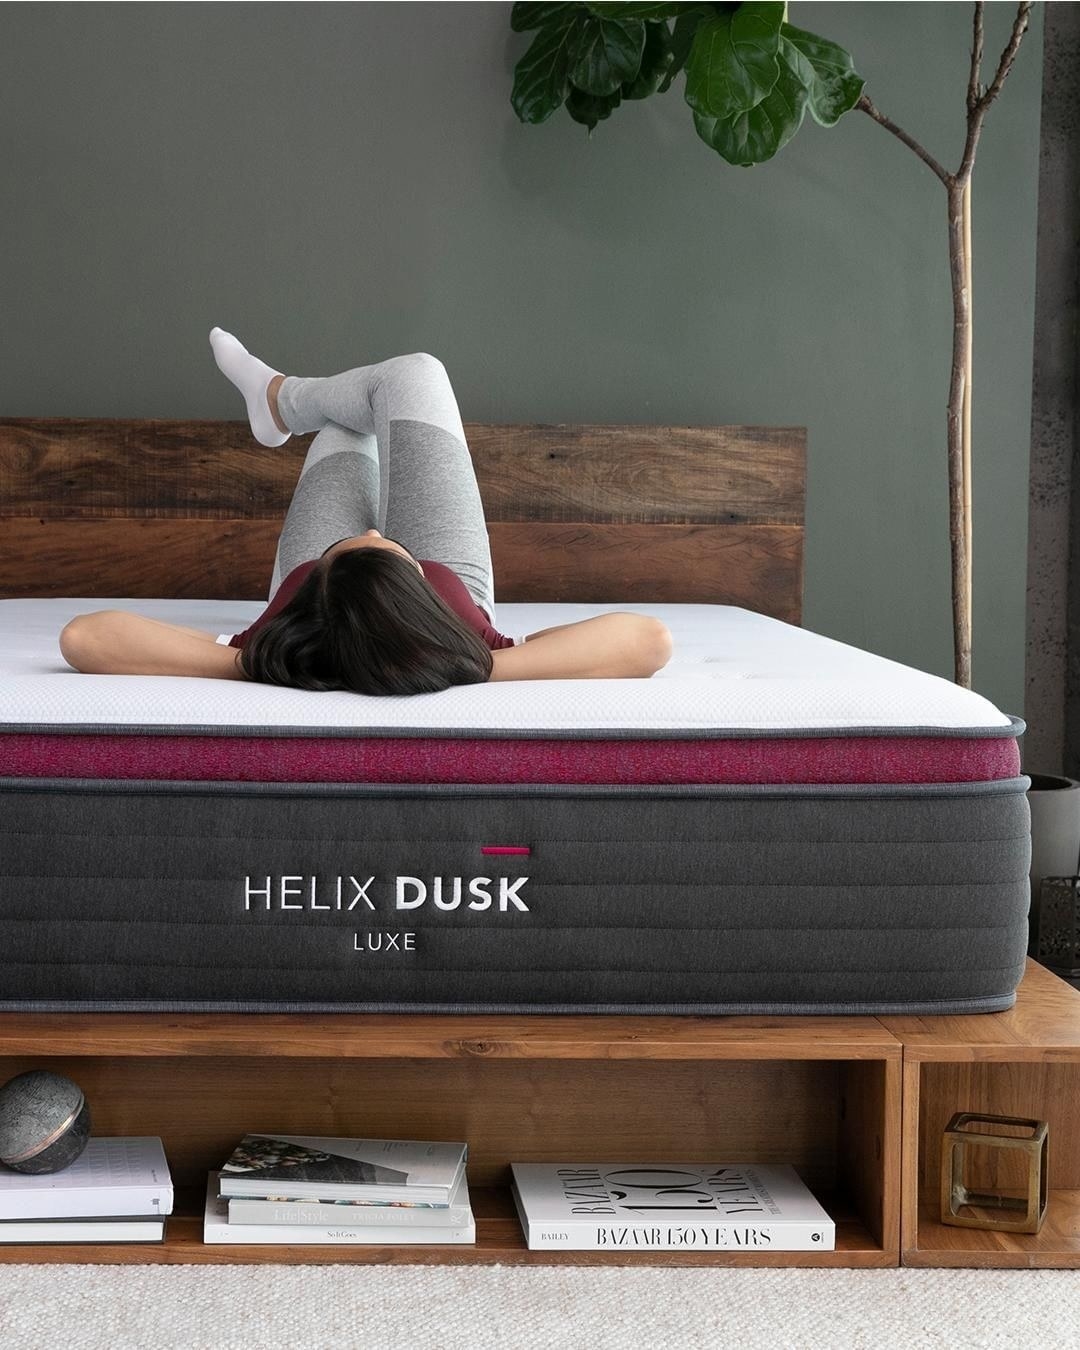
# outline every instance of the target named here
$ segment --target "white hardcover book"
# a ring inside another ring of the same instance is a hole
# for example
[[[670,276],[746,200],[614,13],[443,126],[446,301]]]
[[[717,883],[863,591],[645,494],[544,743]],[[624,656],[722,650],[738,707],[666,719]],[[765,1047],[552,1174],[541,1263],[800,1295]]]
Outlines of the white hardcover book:
[[[407,1202],[430,1202],[445,1206],[464,1169],[468,1145],[461,1143],[247,1134],[221,1169],[221,1194],[226,1197],[283,1198],[324,1202],[342,1199],[376,1199]]]
[[[8,1220],[0,1223],[0,1244],[92,1243],[101,1244],[120,1242],[161,1242],[164,1238],[165,1220],[161,1218],[139,1217],[126,1219],[108,1218]]]
[[[715,1250],[748,1252],[834,1250],[835,1224],[790,1165],[651,1163],[514,1163],[513,1196],[529,1248],[557,1250]]]
[[[173,1209],[173,1187],[160,1137],[91,1137],[81,1155],[65,1169],[55,1173],[23,1174],[0,1166],[0,1221],[22,1219],[168,1215]]]
[[[474,1219],[464,1226],[450,1228],[425,1225],[405,1228],[380,1224],[360,1227],[347,1225],[230,1224],[227,1201],[218,1194],[218,1173],[211,1173],[208,1181],[204,1219],[204,1244],[228,1243],[252,1245],[368,1245],[401,1246],[424,1244],[475,1244],[476,1236]]]
[[[468,1227],[473,1221],[466,1178],[464,1171],[446,1206],[380,1201],[341,1201],[330,1203],[309,1202],[300,1200],[269,1200],[234,1198],[228,1200],[228,1217],[231,1224],[291,1225],[298,1226],[415,1228],[424,1227],[443,1229]]]

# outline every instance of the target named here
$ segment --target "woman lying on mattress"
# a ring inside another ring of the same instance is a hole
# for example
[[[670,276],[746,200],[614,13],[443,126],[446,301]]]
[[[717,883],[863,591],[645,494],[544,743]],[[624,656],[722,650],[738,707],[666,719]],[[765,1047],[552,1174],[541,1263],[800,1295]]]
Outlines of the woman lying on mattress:
[[[216,327],[209,335],[217,365],[244,395],[253,434],[264,446],[280,446],[294,433],[318,432],[310,447],[279,540],[269,606],[249,628],[237,635],[215,635],[120,611],[102,611],[73,618],[60,635],[61,652],[76,670],[92,673],[180,675],[252,680],[309,689],[404,695],[493,680],[649,677],[670,660],[672,639],[665,625],[650,616],[618,612],[543,630],[516,641],[493,628],[493,581],[487,526],[455,396],[442,363],[427,354],[406,355],[327,378],[284,377],[248,352],[235,337]]]

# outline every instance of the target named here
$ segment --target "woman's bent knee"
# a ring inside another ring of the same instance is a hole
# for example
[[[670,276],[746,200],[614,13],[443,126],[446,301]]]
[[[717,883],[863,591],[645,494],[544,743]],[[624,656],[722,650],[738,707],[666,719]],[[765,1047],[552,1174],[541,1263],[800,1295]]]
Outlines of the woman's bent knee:
[[[394,358],[394,364],[399,371],[421,378],[435,376],[441,377],[446,375],[444,363],[436,357],[426,352],[417,352]]]

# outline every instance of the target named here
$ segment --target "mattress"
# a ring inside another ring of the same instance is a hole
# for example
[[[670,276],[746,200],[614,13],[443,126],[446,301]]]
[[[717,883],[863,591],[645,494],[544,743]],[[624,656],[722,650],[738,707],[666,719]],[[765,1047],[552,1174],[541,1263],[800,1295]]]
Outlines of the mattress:
[[[676,638],[672,663],[650,680],[525,682],[456,688],[437,695],[380,699],[211,680],[74,675],[59,657],[55,635],[75,612],[122,607],[213,632],[240,631],[261,609],[257,602],[17,600],[0,602],[0,924],[0,1006],[8,1008],[654,1012],[981,1012],[1011,1006],[1027,948],[1029,817],[1017,746],[1023,723],[950,682],[749,611],[723,606],[652,606]],[[500,605],[498,625],[512,635],[587,617],[618,605]]]

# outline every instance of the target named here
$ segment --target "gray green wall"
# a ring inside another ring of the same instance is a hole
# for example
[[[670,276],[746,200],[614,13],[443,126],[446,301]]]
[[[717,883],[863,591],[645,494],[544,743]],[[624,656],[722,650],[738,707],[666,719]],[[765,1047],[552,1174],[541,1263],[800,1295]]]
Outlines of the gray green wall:
[[[528,39],[510,32],[508,4],[43,4],[5,5],[0,82],[0,416],[236,417],[240,410],[210,361],[205,333],[221,323],[285,371],[313,374],[421,348],[443,357],[467,420],[806,424],[809,436],[806,626],[946,676],[951,672],[944,428],[950,337],[944,191],[925,165],[862,113],[827,131],[808,123],[771,164],[732,170],[694,136],[680,81],[666,96],[625,106],[591,138],[562,112],[540,128],[519,125],[508,104],[512,68]],[[1021,713],[1042,16],[1039,6],[1015,69],[983,132],[975,181],[975,687],[1008,710]],[[791,21],[849,47],[877,105],[953,168],[961,155],[971,7],[964,3],[793,3]],[[987,75],[1007,36],[1013,6],[987,6]]]

